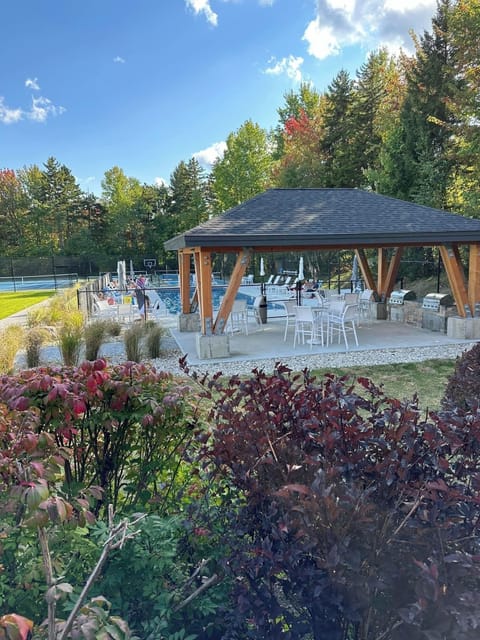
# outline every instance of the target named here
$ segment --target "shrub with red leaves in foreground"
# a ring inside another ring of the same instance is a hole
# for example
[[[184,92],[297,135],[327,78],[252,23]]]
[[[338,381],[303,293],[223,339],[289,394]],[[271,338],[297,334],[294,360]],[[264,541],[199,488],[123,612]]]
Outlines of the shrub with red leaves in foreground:
[[[223,506],[229,526],[224,535],[225,548],[231,549],[223,568],[235,580],[234,609],[226,612],[230,628],[224,638],[351,640],[469,640],[480,638],[480,412],[434,415],[423,421],[414,398],[410,403],[389,398],[368,380],[359,379],[354,388],[346,379],[328,375],[318,381],[307,370],[295,376],[287,367],[279,365],[272,376],[256,370],[249,380],[234,377],[227,381],[218,376],[199,380],[212,404],[210,437],[201,436],[203,465],[215,479],[223,478],[241,496],[240,507]]]

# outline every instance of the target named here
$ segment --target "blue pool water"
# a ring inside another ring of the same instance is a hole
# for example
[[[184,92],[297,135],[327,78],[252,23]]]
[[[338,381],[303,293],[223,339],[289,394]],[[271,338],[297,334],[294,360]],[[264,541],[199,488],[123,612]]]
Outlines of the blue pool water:
[[[179,314],[181,309],[180,302],[180,295],[178,287],[162,287],[156,290],[160,298],[165,302],[168,312],[172,314]],[[212,288],[212,300],[214,309],[219,309],[221,296],[225,295],[226,285],[214,285]],[[236,298],[239,299],[247,299],[247,306],[253,306],[255,298],[258,293],[258,290],[253,290],[251,295],[242,292],[238,292]],[[268,303],[267,305],[269,309],[280,308],[273,303]]]
[[[178,287],[163,287],[157,290],[158,295],[166,305],[168,312],[172,314],[179,314],[181,309],[180,302],[180,295]],[[214,308],[218,308],[220,304],[220,299],[225,293],[226,286],[214,286],[212,289],[212,299]]]

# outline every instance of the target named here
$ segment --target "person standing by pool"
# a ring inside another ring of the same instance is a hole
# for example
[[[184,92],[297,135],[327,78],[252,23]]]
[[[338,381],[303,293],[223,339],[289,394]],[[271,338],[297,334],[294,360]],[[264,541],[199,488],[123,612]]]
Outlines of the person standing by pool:
[[[142,274],[136,279],[135,286],[135,295],[137,300],[137,304],[140,315],[142,319],[146,319],[146,302],[145,287],[146,283],[145,278]]]

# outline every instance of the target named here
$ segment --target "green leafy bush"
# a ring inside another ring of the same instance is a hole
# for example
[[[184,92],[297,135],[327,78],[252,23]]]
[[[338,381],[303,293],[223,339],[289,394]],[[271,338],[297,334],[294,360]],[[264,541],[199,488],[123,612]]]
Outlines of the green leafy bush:
[[[214,558],[219,552],[209,532],[195,527],[190,531],[184,514],[164,517],[150,514],[139,523],[139,534],[129,541],[124,551],[115,552],[109,559],[108,571],[98,585],[98,590],[110,600],[114,608],[142,638],[163,638],[174,637],[195,638],[220,637],[218,612],[228,598],[227,586],[219,583],[218,568]],[[103,543],[108,532],[103,524],[99,523],[93,530],[99,544]],[[189,599],[197,591],[197,597]]]
[[[27,640],[28,624],[21,616],[29,615],[36,625],[45,620],[48,608],[48,640],[66,637],[133,637],[125,621],[112,614],[110,603],[99,595],[86,604],[79,597],[82,584],[101,573],[106,575],[104,550],[114,554],[129,542],[128,513],[142,506],[155,511],[178,505],[183,483],[190,480],[188,473],[181,474],[183,454],[192,438],[195,421],[191,415],[192,403],[185,400],[191,389],[167,374],[131,363],[108,370],[104,361],[86,362],[78,369],[57,367],[25,370],[17,376],[3,376],[0,381],[0,507],[2,566],[0,574],[0,605],[2,611],[17,610],[11,621],[13,637]],[[108,515],[108,526],[95,525],[106,534],[102,539],[89,535],[96,516]],[[115,525],[113,503],[123,515]],[[152,629],[165,628],[164,622],[150,621]],[[172,590],[164,573],[163,589],[167,593]],[[66,631],[70,619],[73,623],[72,632]],[[40,553],[35,531],[41,543]],[[38,630],[38,638],[47,636]]]

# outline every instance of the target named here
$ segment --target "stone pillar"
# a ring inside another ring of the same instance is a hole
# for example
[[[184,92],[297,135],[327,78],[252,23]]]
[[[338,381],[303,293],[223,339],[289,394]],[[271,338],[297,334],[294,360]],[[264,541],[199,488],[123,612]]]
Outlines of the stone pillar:
[[[476,340],[480,339],[480,317],[469,317],[465,318],[457,316],[448,317],[447,324],[447,336],[451,338]]]
[[[387,304],[386,302],[377,302],[376,305],[376,319],[379,320],[387,320],[388,317]]]
[[[212,335],[203,335],[199,333],[196,337],[196,347],[197,357],[202,360],[209,359],[227,357],[230,355],[229,340],[229,336],[226,334]]]
[[[196,332],[200,331],[200,318],[199,313],[191,313],[189,314],[179,314],[178,319],[178,330],[181,332]]]

